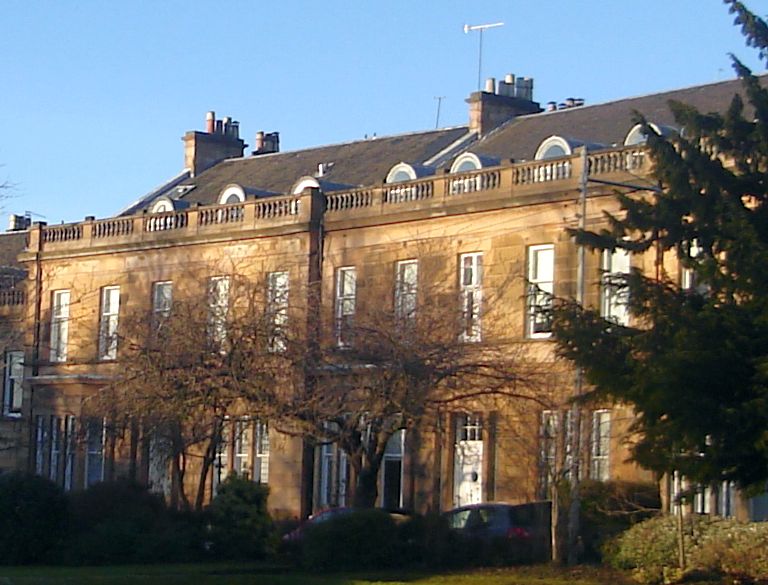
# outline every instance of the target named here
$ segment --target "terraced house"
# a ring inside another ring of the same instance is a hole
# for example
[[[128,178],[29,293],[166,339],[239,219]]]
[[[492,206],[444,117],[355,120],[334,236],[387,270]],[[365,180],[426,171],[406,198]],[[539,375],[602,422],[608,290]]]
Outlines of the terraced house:
[[[666,103],[673,98],[706,111],[722,111],[741,85],[730,81],[595,105],[574,99],[542,106],[533,99],[533,80],[510,76],[468,96],[469,124],[281,153],[278,133],[259,133],[249,154],[236,121],[208,113],[205,130],[184,135],[184,171],[113,217],[52,226],[39,223],[3,236],[3,262],[14,278],[0,290],[0,314],[23,339],[6,339],[1,436],[12,448],[0,452],[0,467],[27,467],[73,490],[116,477],[131,476],[171,495],[174,482],[188,481],[203,459],[188,458],[186,479],[173,474],[166,445],[136,424],[116,425],[120,412],[104,413],[90,407],[123,370],[120,358],[130,345],[124,333],[130,313],[140,308],[173,322],[177,300],[197,299],[209,309],[207,335],[225,339],[229,314],[253,293],[275,327],[299,323],[308,330],[321,330],[339,352],[360,342],[353,328],[377,310],[411,316],[435,299],[460,323],[457,345],[515,348],[540,367],[537,383],[527,390],[540,400],[516,399],[503,393],[443,403],[416,427],[399,429],[388,438],[377,478],[378,505],[427,511],[487,500],[522,502],[545,498],[553,477],[578,458],[583,478],[655,481],[652,475],[627,461],[631,411],[622,405],[591,407],[580,415],[581,450],[568,449],[575,424],[567,399],[578,391],[571,367],[555,358],[547,312],[552,296],[577,297],[584,282],[583,301],[618,323],[629,322],[625,299],[606,283],[610,274],[627,272],[632,264],[651,271],[654,260],[588,252],[582,257],[565,228],[602,226],[605,211],[616,212],[615,190],[653,185],[640,131],[633,123],[633,112],[640,111],[663,133],[678,132]],[[231,412],[217,411],[222,424],[211,462],[202,477],[204,499],[212,496],[221,480],[234,471],[270,486],[269,506],[277,516],[292,517],[350,502],[356,473],[345,448],[285,431],[278,422],[236,400]],[[764,514],[759,501],[742,499],[727,485],[697,498],[696,509],[746,517]],[[277,336],[269,341],[270,352],[283,352],[285,341]],[[685,280],[670,257],[664,268]],[[667,496],[680,485],[666,481]]]

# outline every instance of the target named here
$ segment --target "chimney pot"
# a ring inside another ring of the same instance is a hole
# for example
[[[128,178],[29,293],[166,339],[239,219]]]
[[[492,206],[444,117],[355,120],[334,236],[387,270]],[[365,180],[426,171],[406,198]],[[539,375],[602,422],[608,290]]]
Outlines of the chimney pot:
[[[491,77],[486,79],[485,88],[485,92],[490,93],[495,93],[495,78]]]
[[[210,134],[214,133],[215,127],[215,111],[209,111],[206,115],[206,132]]]

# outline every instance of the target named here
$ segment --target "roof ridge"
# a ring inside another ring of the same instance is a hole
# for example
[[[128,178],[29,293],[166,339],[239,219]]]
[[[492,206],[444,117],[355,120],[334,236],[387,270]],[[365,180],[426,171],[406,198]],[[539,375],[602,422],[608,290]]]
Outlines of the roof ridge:
[[[692,90],[701,89],[713,86],[720,85],[732,84],[740,81],[739,76],[731,79],[705,83],[694,84],[667,90],[612,99],[594,103],[586,103],[581,106],[567,108],[550,111],[544,111],[515,118],[513,120],[521,118],[527,118],[545,115],[552,115],[563,114],[575,111],[582,111],[586,109],[642,99],[647,98],[664,96],[666,94],[670,94]],[[768,78],[768,73],[755,75],[759,78]]]
[[[246,160],[254,160],[288,154],[302,153],[314,150],[321,150],[326,148],[346,146],[361,143],[387,140],[415,136],[423,134],[449,132],[461,129],[468,129],[468,125],[459,125],[436,129],[407,132],[396,134],[359,139],[342,142],[326,144],[276,152],[263,154],[229,158],[222,160],[220,164],[230,162]]]

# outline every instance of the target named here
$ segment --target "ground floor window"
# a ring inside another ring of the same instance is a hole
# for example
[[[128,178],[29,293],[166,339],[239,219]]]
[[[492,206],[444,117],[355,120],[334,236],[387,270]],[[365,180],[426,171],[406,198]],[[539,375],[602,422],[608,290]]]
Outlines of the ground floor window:
[[[349,477],[349,467],[347,454],[335,444],[327,443],[319,446],[319,458],[318,507],[322,509],[334,507],[345,506],[347,502],[347,489]]]
[[[36,415],[35,420],[35,434],[34,457],[36,474],[46,477],[58,484],[66,491],[80,485],[87,487],[104,480],[104,458],[105,422],[103,418],[89,418],[79,419],[70,415]],[[76,462],[81,454],[78,478],[76,476]]]
[[[382,462],[381,477],[381,503],[383,508],[389,510],[395,510],[403,507],[403,466],[405,435],[405,430],[399,430],[392,435],[388,440]]]
[[[590,479],[601,481],[606,481],[610,479],[610,471],[609,467],[610,453],[611,429],[611,414],[609,410],[605,409],[593,411],[592,416],[591,449],[590,450],[591,457],[590,474]]]
[[[268,422],[254,417],[241,417],[235,418],[225,417],[222,424],[221,435],[213,464],[213,493],[215,494],[219,486],[229,475],[233,473],[259,483],[268,483],[269,473],[269,453],[270,447]]]

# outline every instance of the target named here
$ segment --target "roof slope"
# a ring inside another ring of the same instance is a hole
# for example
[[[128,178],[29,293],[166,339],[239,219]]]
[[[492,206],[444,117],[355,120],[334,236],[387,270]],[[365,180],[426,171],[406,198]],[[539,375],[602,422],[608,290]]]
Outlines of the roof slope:
[[[371,139],[307,149],[226,160],[184,183],[196,187],[183,197],[184,202],[209,204],[216,203],[221,192],[229,183],[236,183],[244,187],[279,193],[288,193],[299,177],[316,175],[319,163],[330,167],[323,179],[334,183],[358,186],[378,183],[384,180],[390,168],[401,161],[420,164],[439,153],[468,133],[467,127],[452,128]]]
[[[469,148],[473,153],[517,160],[532,160],[541,142],[553,134],[585,143],[597,143],[607,146],[623,144],[626,136],[633,126],[634,112],[640,112],[651,122],[661,125],[675,126],[675,122],[668,105],[669,100],[673,100],[689,104],[704,112],[724,112],[735,93],[744,93],[740,79],[721,82],[604,103],[518,117],[503,125]],[[768,86],[768,76],[761,76],[761,82]]]

